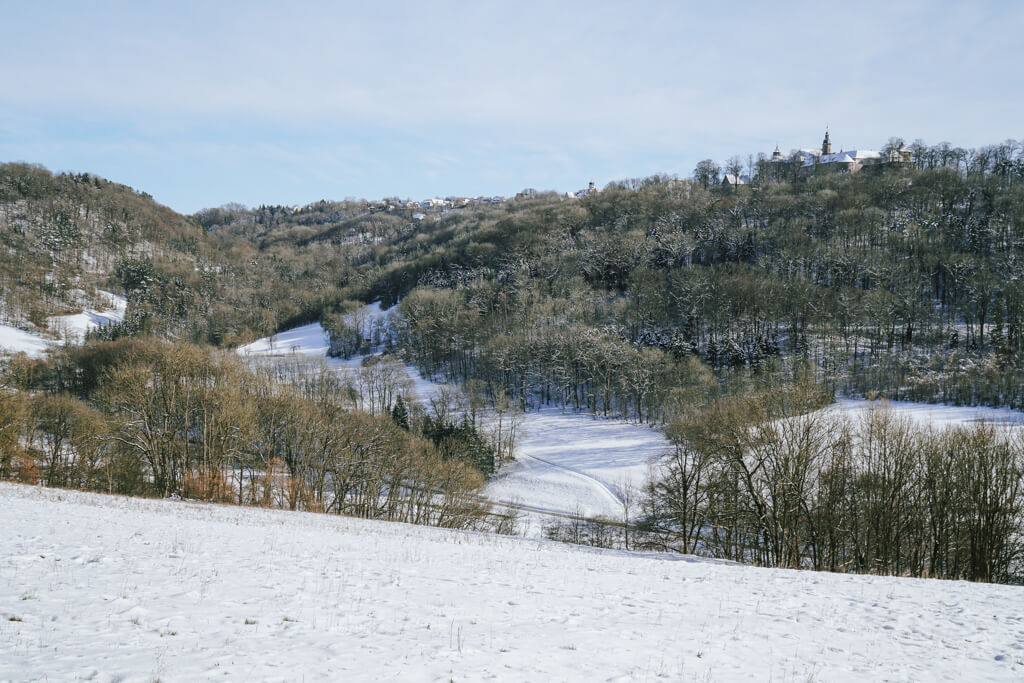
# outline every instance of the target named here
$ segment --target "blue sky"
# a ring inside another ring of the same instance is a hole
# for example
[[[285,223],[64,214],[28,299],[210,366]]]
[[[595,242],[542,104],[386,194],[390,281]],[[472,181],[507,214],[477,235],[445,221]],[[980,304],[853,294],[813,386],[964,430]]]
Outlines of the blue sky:
[[[512,194],[526,187],[564,191],[624,178],[667,173],[689,176],[698,160],[818,146],[827,122],[836,148],[878,148],[891,136],[970,147],[1023,138],[1024,3],[1014,2],[633,2],[292,2],[175,2],[153,7],[137,2],[40,2],[4,3],[0,25],[0,161],[36,161],[55,171],[87,171],[131,185],[184,213],[222,204],[301,204],[322,199]]]

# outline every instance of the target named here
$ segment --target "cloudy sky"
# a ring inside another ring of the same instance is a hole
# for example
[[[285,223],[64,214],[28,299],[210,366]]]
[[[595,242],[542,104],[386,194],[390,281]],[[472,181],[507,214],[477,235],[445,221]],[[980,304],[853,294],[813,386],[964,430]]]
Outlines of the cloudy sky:
[[[185,213],[230,202],[302,204],[320,199],[512,194],[526,187],[563,191],[661,172],[689,176],[698,160],[818,146],[827,123],[836,148],[878,148],[892,136],[970,147],[1023,138],[1024,2],[936,2],[891,0],[858,2],[622,2],[169,2],[156,9],[139,2],[41,2],[4,3],[0,32],[0,161],[36,161],[55,171],[89,171],[149,192],[159,201]]]

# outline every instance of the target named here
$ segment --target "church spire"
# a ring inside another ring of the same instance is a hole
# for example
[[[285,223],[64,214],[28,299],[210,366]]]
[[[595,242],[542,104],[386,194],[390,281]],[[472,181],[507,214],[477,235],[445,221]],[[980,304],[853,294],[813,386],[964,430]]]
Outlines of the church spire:
[[[822,155],[826,155],[831,154],[831,142],[828,128],[826,126],[826,131],[824,139],[822,145]]]

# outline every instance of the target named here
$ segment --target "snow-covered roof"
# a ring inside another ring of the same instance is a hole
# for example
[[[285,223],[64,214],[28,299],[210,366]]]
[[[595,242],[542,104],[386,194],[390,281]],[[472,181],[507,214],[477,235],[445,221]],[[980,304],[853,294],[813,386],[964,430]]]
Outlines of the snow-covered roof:
[[[804,166],[811,166],[815,164],[846,163],[853,163],[882,158],[881,152],[874,150],[859,150],[843,151],[836,153],[825,155],[804,155],[804,151],[801,149],[801,158]]]
[[[882,152],[875,150],[857,150],[847,153],[851,155],[857,160],[872,159],[878,159],[883,157]]]

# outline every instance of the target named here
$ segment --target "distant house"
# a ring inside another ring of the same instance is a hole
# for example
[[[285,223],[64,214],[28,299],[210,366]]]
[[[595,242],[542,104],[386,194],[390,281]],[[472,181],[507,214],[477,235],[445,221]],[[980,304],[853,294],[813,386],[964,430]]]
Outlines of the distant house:
[[[729,186],[734,188],[741,185],[748,185],[750,182],[750,175],[739,175],[727,173],[722,176],[721,185]]]
[[[595,193],[599,191],[596,187],[594,182],[590,181],[587,188],[576,191],[573,196],[579,198]]]
[[[422,213],[414,213],[411,218],[415,221],[421,221],[426,218],[426,215]]]

